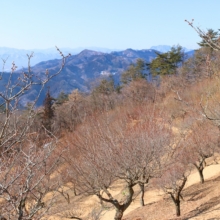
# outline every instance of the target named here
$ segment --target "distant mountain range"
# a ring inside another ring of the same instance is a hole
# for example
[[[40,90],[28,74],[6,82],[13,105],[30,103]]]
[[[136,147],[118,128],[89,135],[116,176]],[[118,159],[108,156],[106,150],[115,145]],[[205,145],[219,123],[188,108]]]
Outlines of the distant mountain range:
[[[31,66],[33,66],[43,61],[51,60],[55,59],[59,59],[61,58],[55,47],[53,48],[39,50],[41,49],[37,49],[29,50],[10,48],[6,47],[0,47],[0,58],[7,61],[6,62],[5,67],[5,71],[9,71],[11,68],[12,62],[14,61],[16,65],[19,69],[27,67],[28,63],[27,53],[29,56],[32,52],[33,53],[33,57],[31,60]],[[80,53],[81,51],[85,49],[86,48],[81,47],[73,49],[69,48],[60,48],[63,53],[66,54],[72,53],[70,54],[74,55]],[[88,49],[102,52],[109,53],[114,50],[106,49],[108,48],[90,47],[92,48],[88,48]],[[2,63],[0,61],[0,67],[2,67]]]
[[[171,50],[172,47],[167,45],[159,45],[157,46],[152,46],[150,49],[156,50],[162,53],[165,53]],[[183,48],[184,52],[188,52],[193,50],[192,49],[188,49],[184,47]]]
[[[122,51],[114,51],[109,53],[101,52],[90,50],[85,50],[75,55],[70,56],[67,60],[66,64],[61,74],[60,74],[54,78],[46,85],[50,87],[51,96],[57,97],[61,91],[68,93],[75,89],[79,89],[81,91],[88,92],[91,87],[91,83],[97,78],[104,76],[113,75],[115,79],[119,81],[121,73],[128,68],[129,65],[137,60],[137,58],[141,58],[147,62],[151,62],[156,56],[155,50],[151,49],[138,50],[129,49]],[[51,75],[52,74],[59,70],[61,63],[61,59],[53,59],[38,63],[32,67],[32,71],[38,74],[38,76],[43,77],[47,68]],[[26,105],[26,103],[34,99],[37,93],[38,95],[39,88],[35,86],[25,95],[23,97],[21,101],[22,105]],[[41,95],[39,100],[38,105],[42,104],[47,88],[45,88]],[[0,80],[0,87],[3,88],[4,80]],[[47,54],[51,54],[49,49]],[[20,70],[16,73],[19,74]],[[39,53],[37,52],[35,55]]]
[[[60,56],[55,47],[53,48],[39,50],[41,49],[38,49],[28,50],[11,48],[5,47],[0,47],[0,58],[8,61],[6,62],[5,66],[5,70],[8,71],[11,69],[11,65],[13,61],[14,61],[16,65],[19,69],[27,67],[28,63],[27,54],[32,54],[30,53],[34,52],[34,56],[31,60],[31,66],[33,66],[43,61],[51,60],[56,59],[60,59]],[[60,48],[63,53],[66,54],[70,53],[73,55],[75,55],[79,53],[85,49],[106,53],[109,53],[113,51],[120,51],[118,50],[105,48],[95,47],[89,47],[87,48],[79,47],[74,49],[70,48]],[[154,46],[149,49],[151,49],[156,50],[162,52],[166,52],[170,50],[171,46],[164,45],[160,45],[158,46]],[[189,50],[185,48],[185,52],[189,51]],[[0,69],[2,66],[0,61],[0,63]]]

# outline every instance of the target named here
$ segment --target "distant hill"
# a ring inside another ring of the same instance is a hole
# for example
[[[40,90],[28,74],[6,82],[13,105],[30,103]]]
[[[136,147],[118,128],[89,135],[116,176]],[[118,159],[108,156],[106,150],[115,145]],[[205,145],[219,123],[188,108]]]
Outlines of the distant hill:
[[[155,50],[150,49],[138,50],[128,49],[123,51],[116,51],[109,53],[100,52],[91,50],[85,50],[75,55],[70,56],[67,60],[66,64],[61,74],[60,74],[54,78],[46,85],[50,87],[51,94],[53,97],[57,97],[61,91],[67,93],[71,93],[72,90],[77,89],[81,91],[86,92],[90,91],[91,87],[91,83],[97,78],[104,76],[113,75],[116,80],[119,81],[121,73],[128,68],[129,65],[134,62],[139,58],[149,62],[156,57]],[[61,63],[61,59],[54,59],[52,60],[44,61],[37,64],[32,67],[32,71],[40,77],[45,77],[45,70],[48,69],[49,73],[52,74],[56,72],[60,69]],[[26,103],[34,99],[37,93],[38,95],[39,88],[35,86],[24,96],[21,101],[22,105],[26,105]],[[47,88],[45,88],[41,95],[39,100],[38,105],[41,105],[46,93]],[[0,86],[3,85],[4,81],[0,80]],[[16,72],[19,74],[20,70]]]
[[[29,50],[19,49],[4,47],[0,47],[0,58],[6,60],[5,69],[6,71],[10,71],[12,62],[14,61],[16,65],[19,69],[24,68],[26,68],[28,64],[27,55],[28,54],[32,54],[30,53],[34,52],[34,56],[31,60],[31,65],[33,66],[43,61],[46,61],[56,59],[60,59],[60,56],[55,47],[54,48],[42,49],[37,49]],[[85,47],[79,47],[77,48],[60,48],[63,53],[66,54],[70,53],[73,55],[75,55],[86,49]],[[111,53],[112,51],[114,55],[117,55],[117,52],[113,52],[113,51],[117,51],[115,50],[106,48],[94,47],[87,47],[87,49],[94,51],[96,51],[106,53]],[[160,51],[158,52],[166,52],[170,50],[171,46],[165,45],[157,45],[159,46],[154,46],[149,49]],[[127,54],[128,57],[129,55],[129,49],[125,50]],[[118,53],[122,55],[123,51],[118,50]],[[141,50],[138,52],[142,51],[142,54],[144,54],[144,50]],[[0,68],[2,68],[2,64],[0,61]],[[185,48],[185,51],[188,52],[189,50]],[[134,49],[132,53],[134,53]]]
[[[41,49],[38,49],[28,50],[11,48],[5,47],[0,47],[0,58],[8,61],[6,62],[5,66],[5,70],[8,71],[10,70],[12,62],[14,61],[16,65],[19,69],[27,67],[28,63],[27,54],[32,54],[30,53],[34,52],[33,57],[31,60],[31,64],[32,66],[43,61],[51,60],[56,59],[60,59],[60,56],[55,47],[53,48],[39,50]],[[70,53],[73,55],[80,53],[81,51],[85,49],[86,48],[81,47],[73,49],[71,48],[60,48],[63,53],[66,54]],[[90,49],[102,52],[109,53],[114,50],[105,48],[93,47],[92,47],[88,49]],[[2,63],[0,61],[0,67],[2,67]]]
[[[70,56],[67,60],[66,64],[61,74],[60,74],[50,81],[47,85],[50,89],[52,96],[57,97],[60,92],[63,91],[66,93],[70,93],[72,90],[77,89],[84,92],[88,92],[91,87],[91,83],[97,78],[102,76],[113,75],[117,79],[119,79],[122,72],[127,69],[130,64],[135,62],[137,58],[141,58],[148,62],[149,62],[156,57],[155,50],[136,50],[128,49],[124,51],[107,53],[106,53],[89,50],[84,50],[79,54]],[[61,62],[60,58],[59,59],[51,60],[42,62],[32,67],[32,71],[36,73],[40,76],[44,76],[46,68],[52,74],[59,70]],[[23,104],[32,99],[33,94],[36,94],[38,89],[36,88],[23,97]],[[43,94],[40,98],[40,103],[42,103],[42,99],[44,96],[45,91],[43,91]]]

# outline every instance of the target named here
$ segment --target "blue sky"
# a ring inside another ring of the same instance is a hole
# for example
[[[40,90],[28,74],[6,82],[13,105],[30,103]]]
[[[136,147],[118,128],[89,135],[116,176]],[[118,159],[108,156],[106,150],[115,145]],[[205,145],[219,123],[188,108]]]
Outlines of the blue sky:
[[[196,33],[184,20],[194,18],[195,24],[203,29],[212,28],[216,30],[220,27],[220,15],[219,11],[220,5],[220,0],[7,0],[1,1],[0,26],[1,30],[0,39],[0,47],[9,47],[23,49],[44,49],[53,47],[56,45],[61,48],[66,47],[74,48],[81,47],[100,47],[114,49],[124,49],[128,48],[139,49],[146,49],[156,45],[175,45],[179,44],[188,48],[195,48],[200,40]]]

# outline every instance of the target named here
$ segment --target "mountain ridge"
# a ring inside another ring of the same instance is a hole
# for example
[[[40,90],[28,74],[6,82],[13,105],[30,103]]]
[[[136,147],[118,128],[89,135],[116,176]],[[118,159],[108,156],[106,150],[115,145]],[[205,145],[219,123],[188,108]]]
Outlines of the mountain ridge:
[[[39,99],[38,105],[41,105],[45,96],[48,86],[50,89],[51,94],[53,97],[57,97],[61,91],[67,93],[71,93],[74,89],[78,89],[83,92],[89,92],[91,89],[91,82],[98,78],[113,75],[115,80],[119,82],[120,77],[121,73],[127,69],[131,63],[135,63],[138,58],[142,59],[146,62],[151,62],[156,56],[156,51],[151,49],[135,50],[130,48],[122,51],[115,51],[108,53],[90,50],[86,49],[77,54],[71,56],[67,58],[66,63],[64,67],[62,72],[50,81],[48,82],[47,87],[43,90],[41,95]],[[45,73],[46,69],[52,74],[56,73],[60,68],[62,64],[62,59],[54,59],[40,62],[32,67],[31,68],[33,73],[35,73],[40,77],[45,77]],[[33,100],[34,94],[38,94],[39,88],[35,85],[28,93],[24,95],[21,101],[22,106],[25,106],[29,101]],[[27,67],[16,71],[16,75],[27,70]],[[3,81],[0,81],[0,86],[3,87]]]
[[[31,65],[33,66],[43,61],[51,60],[56,59],[60,59],[60,56],[55,47],[54,48],[40,49],[19,49],[7,47],[0,47],[0,58],[4,59],[6,61],[5,65],[5,69],[6,71],[10,71],[12,62],[14,61],[16,65],[19,69],[24,68],[28,66],[27,54],[30,54],[34,52],[33,57],[31,60]],[[88,50],[100,52],[105,53],[114,53],[126,50],[112,49],[97,47],[79,47],[77,48],[60,48],[60,50],[64,53],[62,54],[67,54],[72,53],[70,54],[74,55],[78,54],[84,50],[88,49]],[[163,52],[163,47],[171,48],[171,46],[164,45],[160,45],[158,46],[154,46],[149,49],[145,49],[148,50],[153,49],[158,51]],[[136,49],[132,49],[130,50],[134,50]],[[125,49],[128,50],[130,49]]]

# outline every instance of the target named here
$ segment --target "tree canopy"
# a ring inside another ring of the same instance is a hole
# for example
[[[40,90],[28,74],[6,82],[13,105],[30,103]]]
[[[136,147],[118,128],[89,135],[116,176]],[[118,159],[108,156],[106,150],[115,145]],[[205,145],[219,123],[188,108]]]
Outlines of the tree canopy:
[[[194,26],[194,19],[190,20],[192,21],[185,20],[188,24],[189,25],[194,29],[202,40],[202,41],[199,45],[203,47],[205,45],[206,45],[211,48],[215,51],[219,51],[220,49],[220,36],[218,32],[219,30],[220,32],[220,29],[218,29],[218,31],[214,31],[213,29],[208,29],[208,31],[204,31],[198,27]],[[201,44],[203,45],[200,45]]]
[[[146,74],[146,66],[145,62],[141,59],[137,59],[136,64],[131,64],[127,70],[122,73],[121,78],[121,82],[125,84],[127,84],[132,81],[135,80],[143,78],[145,78]]]
[[[114,80],[112,76],[111,76],[108,78],[102,79],[99,84],[99,85],[94,88],[92,92],[92,94],[98,94],[109,95],[114,92],[116,87],[115,88],[115,84]]]
[[[156,52],[157,56],[151,63],[147,64],[148,67],[152,75],[168,75],[175,74],[177,68],[184,59],[184,53],[181,46],[175,46],[177,47],[172,47],[171,50],[165,53]]]
[[[210,44],[218,43],[220,35],[219,37],[219,31],[215,31],[212,29],[208,29],[207,34],[206,32],[207,38],[206,40],[202,38],[202,41],[199,43],[197,44],[201,47],[210,47],[209,44],[212,43]],[[207,41],[208,39],[208,43]]]
[[[60,105],[64,103],[66,101],[68,101],[68,94],[67,94],[62,91],[61,91],[57,98],[56,99],[55,103],[58,105]]]
[[[54,116],[54,110],[52,106],[53,106],[53,103],[55,99],[51,97],[49,90],[48,88],[48,90],[45,98],[43,108],[44,106],[43,120],[43,124],[45,128],[49,131],[51,131],[51,126],[52,122],[51,121]]]

